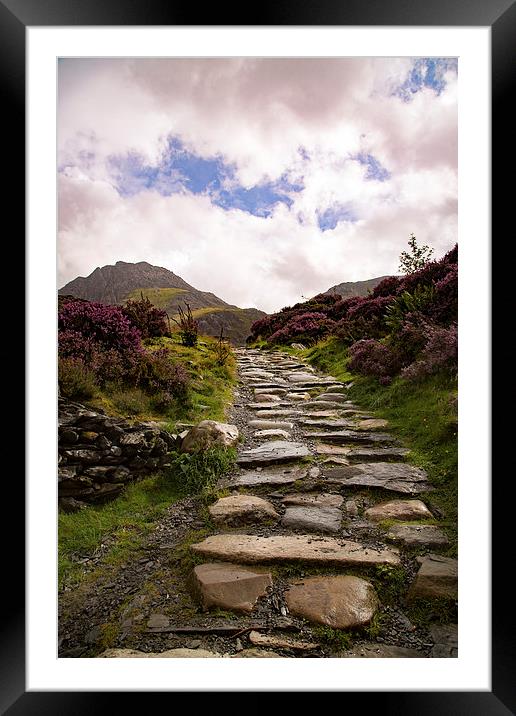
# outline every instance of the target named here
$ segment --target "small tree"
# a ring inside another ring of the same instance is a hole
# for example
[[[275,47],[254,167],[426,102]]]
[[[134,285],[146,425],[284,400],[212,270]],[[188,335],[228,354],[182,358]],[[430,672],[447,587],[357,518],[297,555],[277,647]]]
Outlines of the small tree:
[[[194,347],[197,345],[198,335],[198,323],[194,318],[189,304],[185,302],[186,308],[187,308],[186,313],[180,305],[178,308],[179,320],[172,318],[173,321],[179,326],[180,330],[181,341],[184,346],[190,347]]]
[[[433,252],[432,248],[426,245],[418,246],[417,244],[415,234],[410,234],[408,243],[410,248],[410,252],[404,251],[401,253],[400,258],[399,271],[405,274],[411,274],[423,268],[428,263]]]
[[[232,352],[230,345],[228,341],[223,335],[223,327],[221,326],[220,334],[217,343],[215,347],[216,359],[217,364],[221,366],[225,365]]]

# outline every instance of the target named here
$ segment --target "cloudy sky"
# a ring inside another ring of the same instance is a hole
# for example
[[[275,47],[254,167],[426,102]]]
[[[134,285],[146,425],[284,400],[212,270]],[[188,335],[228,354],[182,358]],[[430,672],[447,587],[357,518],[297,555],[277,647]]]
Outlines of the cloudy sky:
[[[230,303],[272,311],[325,290],[337,283],[397,273],[399,256],[413,231],[419,242],[431,245],[439,257],[457,241],[457,61],[443,58],[237,59],[64,59],[59,66],[58,153],[59,208],[58,265],[59,286],[104,264],[144,261],[170,269],[197,288],[213,292]]]

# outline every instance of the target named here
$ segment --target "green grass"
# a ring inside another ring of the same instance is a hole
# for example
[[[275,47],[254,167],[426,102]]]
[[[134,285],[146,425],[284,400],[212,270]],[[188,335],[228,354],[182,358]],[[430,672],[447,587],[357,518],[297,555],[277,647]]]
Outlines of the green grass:
[[[213,448],[190,454],[186,453],[177,453],[170,459],[171,467],[167,469],[167,476],[176,491],[181,494],[200,494],[208,500],[212,495],[217,481],[234,467],[236,459],[236,450],[232,448],[211,447]]]
[[[113,538],[113,544],[106,556],[105,562],[114,565],[122,563],[136,549],[141,545],[144,537],[152,528],[155,520],[180,496],[174,483],[159,476],[154,476],[128,486],[121,496],[107,504],[99,506],[91,506],[72,514],[60,513],[58,519],[59,539],[58,560],[60,584],[80,582],[83,567],[72,558],[94,553],[108,537]]]
[[[146,349],[153,350],[165,347],[170,351],[172,360],[183,363],[190,376],[191,384],[187,400],[175,402],[164,411],[159,411],[153,398],[137,388],[122,388],[118,386],[108,386],[103,390],[98,390],[94,398],[86,402],[93,409],[101,408],[111,415],[122,417],[129,416],[138,420],[153,420],[165,422],[168,429],[175,433],[177,422],[195,423],[205,419],[224,421],[227,408],[231,404],[234,386],[236,382],[236,364],[233,352],[229,357],[225,365],[221,366],[216,363],[216,339],[204,335],[196,348],[182,346],[178,335],[145,340]]]
[[[347,369],[348,358],[347,349],[341,342],[334,339],[329,339],[320,342],[314,346],[303,351],[295,351],[298,356],[306,360],[320,370],[330,374],[342,382],[347,382],[352,380],[353,376]]]
[[[173,288],[145,288],[141,289],[136,289],[129,294],[126,300],[140,300],[142,293],[144,297],[149,299],[153,305],[159,308],[166,309],[172,298],[182,294],[187,293],[187,289]]]

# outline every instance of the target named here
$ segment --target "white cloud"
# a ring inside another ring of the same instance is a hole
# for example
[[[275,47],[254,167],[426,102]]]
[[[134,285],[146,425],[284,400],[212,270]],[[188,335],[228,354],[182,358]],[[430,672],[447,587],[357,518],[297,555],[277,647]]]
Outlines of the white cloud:
[[[145,260],[169,268],[200,289],[212,291],[230,303],[273,310],[341,282],[397,272],[398,258],[412,231],[440,255],[457,240],[456,195],[456,78],[451,72],[445,91],[438,96],[430,89],[421,90],[409,104],[388,93],[406,75],[409,59],[390,60],[370,59],[336,60],[65,60],[60,67],[59,162],[68,167],[60,175],[59,285],[109,262]],[[271,217],[262,219],[236,209],[226,211],[212,204],[207,196],[177,195],[164,197],[151,190],[123,199],[113,187],[104,161],[108,155],[137,150],[154,163],[169,133],[179,135],[193,151],[207,156],[218,154],[237,165],[238,179],[245,187],[289,171],[292,178],[303,177],[304,191],[292,194],[293,206],[277,205]],[[316,213],[338,203],[352,206],[360,221],[354,224],[341,221],[334,230],[320,232]],[[347,158],[358,152],[371,153],[393,174],[386,182],[365,180],[366,167]],[[298,152],[301,145],[311,157],[305,161]]]

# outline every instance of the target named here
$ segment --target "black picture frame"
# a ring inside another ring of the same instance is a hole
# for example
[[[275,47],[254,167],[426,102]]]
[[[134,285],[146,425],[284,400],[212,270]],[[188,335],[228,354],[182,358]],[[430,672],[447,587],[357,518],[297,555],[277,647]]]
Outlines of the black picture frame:
[[[508,106],[513,68],[513,53],[516,37],[516,6],[513,0],[405,0],[320,0],[316,3],[282,0],[246,7],[246,14],[220,4],[203,7],[201,11],[189,4],[181,5],[164,0],[0,0],[0,46],[3,60],[0,64],[4,133],[13,152],[13,160],[10,164],[7,205],[17,219],[14,237],[21,234],[25,212],[24,184],[25,110],[25,39],[27,26],[118,26],[254,25],[443,26],[482,26],[491,28],[492,46],[492,156],[505,164],[514,146],[513,116]],[[492,601],[492,692],[353,692],[345,694],[345,707],[349,710],[350,698],[386,714],[471,716],[475,714],[501,716],[516,712],[516,688],[514,651],[512,593],[500,584],[506,563],[505,546],[513,542],[504,533],[510,522],[501,512],[500,505],[506,503],[506,485],[502,477],[492,482],[493,526],[492,557],[494,591]],[[15,716],[22,714],[74,714],[91,713],[113,704],[113,694],[94,692],[25,692],[25,621],[23,579],[24,550],[22,537],[19,533],[4,552],[4,574],[10,574],[2,594],[7,600],[1,623],[0,712]],[[497,224],[509,226],[504,220],[514,201],[510,201],[511,182],[505,182],[493,172],[492,189],[493,235]],[[504,287],[510,285],[509,263],[501,246],[500,259],[492,251],[492,264],[498,275],[491,292],[492,301],[501,301]],[[499,424],[492,443],[493,475],[497,474],[497,448],[509,445],[508,428]],[[20,520],[24,504],[23,484],[20,478],[19,483],[10,487],[9,504],[17,508]],[[493,375],[503,368],[502,360],[510,360],[507,348],[493,362]],[[145,694],[132,693],[131,698],[136,705]],[[200,12],[204,22],[198,23]],[[17,304],[18,315],[23,307]],[[24,247],[20,237],[18,247]]]

